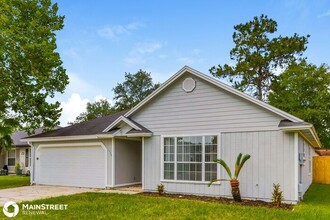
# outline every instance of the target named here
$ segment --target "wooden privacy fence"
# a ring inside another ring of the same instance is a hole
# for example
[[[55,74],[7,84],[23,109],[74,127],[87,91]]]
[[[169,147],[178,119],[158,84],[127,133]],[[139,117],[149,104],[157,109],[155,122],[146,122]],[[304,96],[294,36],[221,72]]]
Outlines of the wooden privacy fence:
[[[316,156],[318,157],[313,157],[313,183],[328,184],[330,184],[330,156]]]

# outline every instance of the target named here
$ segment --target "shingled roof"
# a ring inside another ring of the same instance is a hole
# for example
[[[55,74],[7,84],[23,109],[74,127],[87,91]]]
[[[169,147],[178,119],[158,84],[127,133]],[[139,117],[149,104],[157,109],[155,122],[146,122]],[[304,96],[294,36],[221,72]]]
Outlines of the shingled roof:
[[[127,110],[120,112],[110,115],[98,118],[88,121],[79,123],[66,127],[65,127],[52,131],[39,134],[28,137],[27,139],[32,138],[52,137],[67,136],[89,135],[102,134],[104,134],[104,129],[117,119],[119,117],[125,114],[128,110]]]

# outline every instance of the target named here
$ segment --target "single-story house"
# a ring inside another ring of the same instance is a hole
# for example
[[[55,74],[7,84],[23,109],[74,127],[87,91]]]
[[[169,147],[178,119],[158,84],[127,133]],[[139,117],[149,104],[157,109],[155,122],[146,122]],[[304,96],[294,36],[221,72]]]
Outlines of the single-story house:
[[[0,153],[0,169],[2,169],[6,164],[8,168],[8,173],[11,174],[15,173],[15,165],[19,163],[23,171],[23,174],[26,174],[27,172],[31,172],[31,163],[32,165],[31,156],[31,148],[29,144],[25,141],[20,141],[23,139],[28,137],[29,135],[24,131],[16,131],[18,132],[14,132],[12,136],[13,144],[11,149],[7,151],[3,152]],[[43,132],[43,128],[39,128],[34,131],[34,134],[39,134]],[[58,126],[55,129],[61,128]]]
[[[241,92],[217,80],[186,66],[170,78],[151,94],[132,109],[38,135],[25,139],[32,147],[32,184],[41,184],[88,187],[115,187],[141,183],[143,191],[156,191],[157,184],[164,183],[166,192],[214,196],[232,197],[229,182],[221,182],[208,187],[210,180],[214,178],[228,178],[223,168],[213,161],[217,158],[222,158],[233,168],[238,153],[251,154],[239,177],[242,198],[253,199],[270,200],[273,183],[280,183],[286,202],[295,203],[301,199],[312,182],[312,157],[316,155],[314,149],[322,146],[313,125]]]
[[[29,136],[28,135],[25,131],[18,131],[14,133],[13,133],[12,137],[13,143],[12,148],[8,151],[7,151],[0,153],[0,169],[2,169],[6,164],[8,167],[8,172],[11,173],[15,173],[15,166],[17,163],[21,165],[24,174],[25,173],[30,172],[31,168],[31,154],[30,145],[26,142],[25,141],[21,142],[20,140]],[[35,130],[35,134],[38,134],[42,132],[42,128],[40,128]]]

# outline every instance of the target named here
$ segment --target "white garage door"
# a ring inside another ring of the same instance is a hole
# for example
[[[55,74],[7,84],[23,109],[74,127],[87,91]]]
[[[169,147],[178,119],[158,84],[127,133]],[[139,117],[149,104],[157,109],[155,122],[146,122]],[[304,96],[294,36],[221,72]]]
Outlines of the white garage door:
[[[64,186],[69,186],[92,187],[103,188],[106,186],[105,179],[105,153],[103,148],[99,146],[88,146],[86,147],[43,147],[37,149],[35,162],[36,164],[35,179],[37,184],[57,185]]]

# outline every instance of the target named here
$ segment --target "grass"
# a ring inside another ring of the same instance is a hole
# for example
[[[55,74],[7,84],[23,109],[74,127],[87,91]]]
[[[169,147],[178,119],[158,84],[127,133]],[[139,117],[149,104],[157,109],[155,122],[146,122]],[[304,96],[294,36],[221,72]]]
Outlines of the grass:
[[[304,201],[295,206],[294,211],[280,210],[275,208],[253,207],[234,205],[230,205],[189,200],[181,200],[169,198],[151,197],[147,197],[140,195],[106,194],[104,193],[86,193],[69,196],[64,196],[46,199],[25,203],[23,204],[68,204],[68,209],[64,211],[47,211],[47,215],[22,215],[22,208],[19,214],[14,219],[321,219],[330,219],[330,185],[312,185],[305,197]]]
[[[14,176],[9,175],[5,176],[0,176],[0,189],[13,188],[22,186],[26,186],[30,185],[30,177],[26,176]]]

